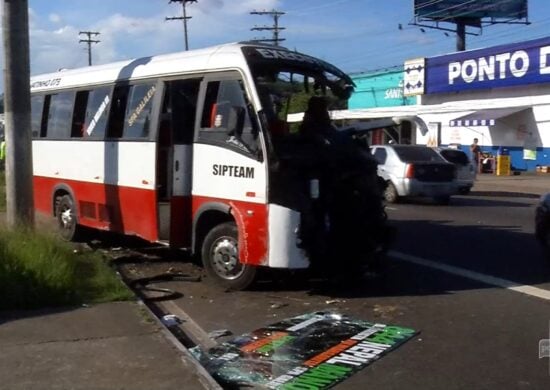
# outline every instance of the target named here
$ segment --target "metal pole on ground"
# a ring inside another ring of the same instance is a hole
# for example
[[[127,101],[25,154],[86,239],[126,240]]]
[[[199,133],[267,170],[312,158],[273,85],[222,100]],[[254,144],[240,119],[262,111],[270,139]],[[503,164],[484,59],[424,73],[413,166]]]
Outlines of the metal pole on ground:
[[[5,120],[6,152],[6,184],[7,218],[8,227],[13,228],[20,226],[29,228],[34,226],[33,177],[31,124],[30,111],[30,71],[29,48],[28,13],[28,0],[3,0],[3,27],[4,60]]]

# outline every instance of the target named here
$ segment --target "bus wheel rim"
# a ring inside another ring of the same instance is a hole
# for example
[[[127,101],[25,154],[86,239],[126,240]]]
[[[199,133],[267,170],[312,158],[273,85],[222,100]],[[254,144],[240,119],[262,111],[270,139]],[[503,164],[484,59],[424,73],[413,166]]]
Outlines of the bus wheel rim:
[[[212,261],[212,267],[215,273],[220,277],[226,280],[231,280],[239,278],[245,270],[238,258],[238,248],[237,241],[231,237],[222,237],[215,241],[212,247],[211,257]]]
[[[62,211],[60,215],[60,220],[63,228],[65,229],[69,229],[71,228],[74,221],[74,220],[70,207],[65,207]]]

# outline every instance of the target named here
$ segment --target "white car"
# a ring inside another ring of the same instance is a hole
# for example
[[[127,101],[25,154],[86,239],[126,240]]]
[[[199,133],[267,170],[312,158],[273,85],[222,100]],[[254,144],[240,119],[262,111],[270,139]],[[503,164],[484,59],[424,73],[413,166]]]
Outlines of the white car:
[[[456,179],[459,194],[465,195],[468,194],[473,186],[476,179],[476,167],[465,152],[459,149],[449,148],[437,148],[438,152],[442,155],[444,159],[452,163],[456,166],[456,173],[457,171]]]
[[[456,173],[455,165],[445,160],[440,154],[430,147],[419,145],[373,145],[370,150],[378,162],[378,175],[385,181],[384,199],[389,203],[397,202],[402,197],[417,197],[421,196],[433,198],[438,204],[448,204],[451,196],[459,192],[455,181]]]

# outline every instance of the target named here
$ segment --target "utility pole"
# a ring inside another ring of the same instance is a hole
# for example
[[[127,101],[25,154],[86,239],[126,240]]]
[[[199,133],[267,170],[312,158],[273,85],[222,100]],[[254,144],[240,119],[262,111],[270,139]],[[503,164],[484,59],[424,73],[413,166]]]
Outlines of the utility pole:
[[[180,20],[184,21],[183,22],[184,27],[185,49],[186,51],[189,50],[188,41],[188,37],[187,20],[192,18],[191,16],[187,16],[186,9],[186,4],[189,3],[195,3],[198,1],[196,0],[169,0],[169,4],[175,2],[177,3],[181,3],[183,8],[183,16],[175,17],[165,17],[165,21]]]
[[[101,41],[92,39],[92,36],[97,36],[101,34],[99,32],[89,31],[79,31],[79,36],[83,35],[87,36],[87,39],[81,39],[80,38],[79,43],[87,43],[88,49],[88,65],[91,66],[92,64],[92,52],[91,47],[92,43],[98,43]]]
[[[7,223],[10,228],[23,227],[32,228],[34,223],[33,180],[32,145],[30,110],[30,71],[29,48],[28,9],[28,0],[3,0],[3,21],[2,25],[4,50],[5,115],[6,155],[6,181]]]
[[[280,16],[284,15],[285,12],[274,10],[271,11],[253,11],[249,13],[252,15],[267,15],[273,17],[273,26],[256,26],[250,30],[253,31],[263,31],[268,30],[273,32],[273,37],[270,39],[257,39],[254,41],[263,42],[273,42],[277,46],[279,46],[279,43],[285,40],[284,38],[279,38],[279,32],[286,28],[279,26],[279,20]]]

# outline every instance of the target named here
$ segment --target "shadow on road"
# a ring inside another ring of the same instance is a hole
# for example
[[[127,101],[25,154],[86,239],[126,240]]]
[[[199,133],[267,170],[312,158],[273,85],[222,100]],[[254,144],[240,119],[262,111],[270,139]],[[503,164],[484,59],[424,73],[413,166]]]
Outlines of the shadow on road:
[[[471,191],[470,196],[496,197],[519,198],[538,199],[540,198],[540,194],[530,193],[515,192],[503,191]]]

